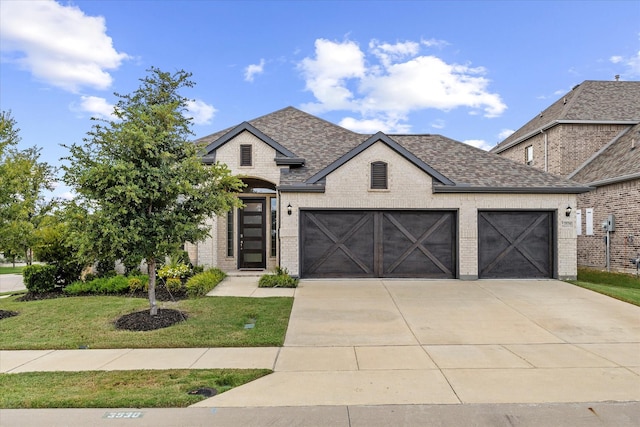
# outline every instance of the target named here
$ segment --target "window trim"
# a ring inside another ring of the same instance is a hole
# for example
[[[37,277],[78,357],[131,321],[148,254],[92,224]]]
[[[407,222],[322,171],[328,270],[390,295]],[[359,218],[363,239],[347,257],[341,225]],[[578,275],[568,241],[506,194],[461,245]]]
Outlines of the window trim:
[[[232,207],[227,213],[227,234],[226,238],[227,242],[227,257],[231,258],[235,256],[234,253],[234,243],[235,231],[234,210]]]
[[[525,147],[525,164],[528,165],[532,165],[533,163],[534,158],[533,145],[529,145]]]

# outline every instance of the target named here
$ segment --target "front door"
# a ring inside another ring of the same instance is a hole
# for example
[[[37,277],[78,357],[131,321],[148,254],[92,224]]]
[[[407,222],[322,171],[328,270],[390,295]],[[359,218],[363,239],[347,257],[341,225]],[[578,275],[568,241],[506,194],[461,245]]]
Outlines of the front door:
[[[239,210],[238,232],[239,240],[239,268],[252,268],[261,269],[266,268],[266,251],[265,228],[265,199],[242,199],[245,207]]]

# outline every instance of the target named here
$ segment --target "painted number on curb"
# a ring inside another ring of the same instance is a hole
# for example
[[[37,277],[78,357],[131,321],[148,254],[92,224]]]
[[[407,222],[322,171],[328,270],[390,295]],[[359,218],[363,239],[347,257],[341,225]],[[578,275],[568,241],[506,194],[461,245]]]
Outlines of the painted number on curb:
[[[137,411],[135,412],[107,412],[103,417],[103,418],[108,419],[133,419],[142,418],[144,413],[142,412]]]

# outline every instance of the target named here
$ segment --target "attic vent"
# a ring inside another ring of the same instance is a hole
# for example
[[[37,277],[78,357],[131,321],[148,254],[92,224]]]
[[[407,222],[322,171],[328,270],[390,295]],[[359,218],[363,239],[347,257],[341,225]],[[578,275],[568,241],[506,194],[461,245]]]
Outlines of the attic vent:
[[[252,146],[248,144],[244,144],[240,145],[240,166],[252,166]]]
[[[387,163],[383,162],[372,162],[371,165],[371,189],[388,189]]]

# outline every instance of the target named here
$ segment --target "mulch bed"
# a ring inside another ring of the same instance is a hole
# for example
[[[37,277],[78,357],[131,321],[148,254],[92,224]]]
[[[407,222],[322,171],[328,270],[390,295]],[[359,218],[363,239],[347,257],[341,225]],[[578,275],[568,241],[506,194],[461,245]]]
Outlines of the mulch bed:
[[[146,331],[159,329],[171,326],[175,324],[186,320],[187,316],[186,313],[171,309],[158,309],[158,314],[152,317],[148,309],[121,316],[121,317],[114,322],[116,328],[133,331]]]
[[[3,319],[15,316],[19,315],[18,314],[18,312],[11,311],[5,310],[0,310],[0,320]]]

